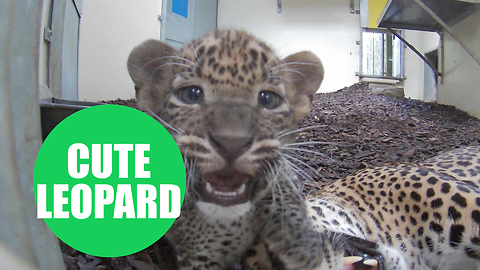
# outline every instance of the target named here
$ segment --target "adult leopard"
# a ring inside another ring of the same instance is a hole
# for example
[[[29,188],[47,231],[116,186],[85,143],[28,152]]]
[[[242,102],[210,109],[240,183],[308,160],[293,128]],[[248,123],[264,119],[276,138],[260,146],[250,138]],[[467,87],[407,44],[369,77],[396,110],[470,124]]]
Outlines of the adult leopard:
[[[444,153],[418,164],[399,164],[363,170],[353,175],[338,180],[332,184],[309,196],[308,204],[314,224],[321,230],[343,233],[379,243],[376,249],[384,257],[386,269],[480,269],[480,145],[461,148]]]

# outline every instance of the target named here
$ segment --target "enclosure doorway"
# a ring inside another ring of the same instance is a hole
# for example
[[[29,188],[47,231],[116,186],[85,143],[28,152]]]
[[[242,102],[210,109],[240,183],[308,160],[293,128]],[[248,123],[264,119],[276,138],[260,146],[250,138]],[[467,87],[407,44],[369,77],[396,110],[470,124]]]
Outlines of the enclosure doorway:
[[[50,90],[55,97],[60,97],[64,99],[78,100],[78,59],[79,37],[79,30],[82,11],[82,0],[51,0],[51,24],[48,28],[44,29],[44,38],[49,44],[48,77]]]
[[[391,33],[383,29],[376,29],[364,28],[362,31],[362,44],[361,71],[362,77],[387,78],[395,78],[399,79],[403,78],[403,49],[402,42]]]
[[[163,10],[161,19],[162,25],[161,39],[178,50],[180,48],[185,44],[189,42],[193,39],[215,30],[217,26],[217,10],[218,0],[165,0],[163,6]]]

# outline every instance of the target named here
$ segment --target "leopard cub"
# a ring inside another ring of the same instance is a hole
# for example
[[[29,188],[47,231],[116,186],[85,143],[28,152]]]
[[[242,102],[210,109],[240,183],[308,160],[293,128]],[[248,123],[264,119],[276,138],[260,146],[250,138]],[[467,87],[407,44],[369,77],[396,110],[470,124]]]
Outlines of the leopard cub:
[[[179,269],[224,269],[233,266],[243,258],[245,267],[252,269],[272,269],[271,260],[279,261],[286,269],[342,269],[343,251],[341,242],[329,240],[327,233],[315,228],[309,216],[305,200],[298,191],[296,178],[291,163],[282,153],[284,146],[293,140],[297,121],[309,112],[313,96],[322,82],[324,73],[321,61],[313,53],[304,51],[282,58],[278,57],[269,46],[246,32],[231,30],[217,30],[190,43],[178,51],[166,44],[156,40],[145,41],[133,50],[128,59],[128,70],[135,84],[137,101],[140,108],[150,113],[168,129],[178,145],[184,157],[187,170],[187,192],[180,216],[166,235],[176,252]]]

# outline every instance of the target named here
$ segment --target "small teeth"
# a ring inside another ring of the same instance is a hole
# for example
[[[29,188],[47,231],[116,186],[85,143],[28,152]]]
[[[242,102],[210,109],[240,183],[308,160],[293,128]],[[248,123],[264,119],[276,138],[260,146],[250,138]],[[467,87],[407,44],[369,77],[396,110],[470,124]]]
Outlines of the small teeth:
[[[236,191],[236,193],[241,194],[243,194],[245,192],[246,188],[246,184],[242,184]]]
[[[350,265],[351,265],[360,261],[364,259],[363,258],[359,256],[349,256],[344,258],[344,264],[345,266]]]
[[[372,267],[378,267],[378,261],[374,259],[368,259],[370,260],[365,260],[363,263],[363,264],[368,265]]]
[[[207,182],[206,185],[206,191],[209,193],[213,193],[213,188],[209,182]]]
[[[240,195],[241,195],[245,192],[246,188],[246,184],[243,184],[238,188],[236,190],[231,192],[227,192],[215,190],[211,184],[212,183],[206,182],[206,187],[205,187],[207,192],[218,196],[233,197]]]
[[[344,257],[344,266],[347,266],[352,265],[363,260],[363,258],[359,256],[347,256],[349,257]],[[375,259],[370,259],[363,261],[363,264],[366,265],[376,268],[378,267],[378,261]]]
[[[232,197],[237,196],[237,193],[235,192],[224,192],[215,190],[213,193],[214,195],[221,196],[227,196]]]

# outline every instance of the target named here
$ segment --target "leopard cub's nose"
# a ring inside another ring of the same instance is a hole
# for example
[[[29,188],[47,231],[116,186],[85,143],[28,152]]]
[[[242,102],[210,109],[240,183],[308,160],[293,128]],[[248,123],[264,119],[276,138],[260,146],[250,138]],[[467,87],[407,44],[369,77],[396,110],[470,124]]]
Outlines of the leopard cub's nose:
[[[253,137],[233,136],[210,136],[210,141],[211,139],[212,144],[223,157],[229,161],[233,161],[245,152],[251,145],[253,141]]]

